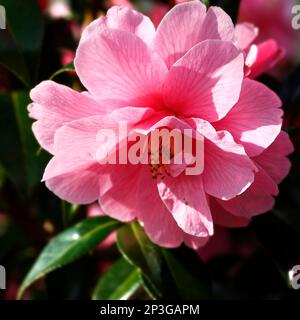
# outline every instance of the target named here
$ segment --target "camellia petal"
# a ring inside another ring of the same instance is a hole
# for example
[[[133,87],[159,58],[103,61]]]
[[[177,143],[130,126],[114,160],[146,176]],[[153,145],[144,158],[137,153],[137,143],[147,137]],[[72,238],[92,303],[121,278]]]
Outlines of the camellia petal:
[[[213,234],[213,225],[210,211],[203,185],[202,178],[198,176],[191,176],[181,175],[175,178],[171,177],[166,177],[165,179],[158,182],[158,190],[161,198],[173,216],[180,228],[190,235],[201,237],[205,237]]]
[[[243,55],[232,43],[218,40],[210,40],[201,43],[192,48],[188,53],[173,65],[166,78],[163,90],[164,94],[164,101],[168,109],[180,115],[187,117],[196,117],[211,121],[215,121],[224,117],[238,100],[243,79],[243,74],[244,60]]]
[[[281,105],[281,101],[275,93],[262,84],[254,80],[244,79],[240,97],[237,103],[223,119],[215,123],[214,126],[217,130],[228,130],[233,136],[236,142],[240,143],[244,146],[246,151],[249,156],[256,156],[265,150],[275,139],[278,135],[281,129],[283,112],[279,108]]]
[[[222,201],[218,200],[219,204],[232,214],[235,215],[247,218],[250,218],[254,216],[271,210],[275,202],[274,198],[278,193],[278,189],[276,184],[266,173],[262,168],[258,167],[259,171],[256,173],[254,181],[251,185],[245,192],[238,196],[228,201]]]
[[[33,125],[33,131],[37,139],[43,148],[52,153],[53,153],[53,149],[54,137],[56,130],[60,128],[64,123],[91,116],[105,114],[110,112],[108,106],[102,103],[98,102],[91,96],[77,92],[63,85],[58,84],[52,81],[44,81],[31,90],[30,96],[34,102],[28,108],[30,117],[31,117],[37,120]]]
[[[155,36],[155,29],[153,24],[149,18],[145,16],[133,9],[122,6],[114,6],[108,10],[106,16],[103,16],[92,22],[83,32],[80,41],[83,42],[94,36],[100,36],[101,31],[108,29],[116,29],[125,31],[133,33],[139,37],[149,45],[152,43]]]
[[[167,68],[161,58],[146,45],[145,42],[135,35],[126,31],[113,29],[107,29],[98,35],[94,35],[79,45],[74,63],[77,72],[82,82],[91,93],[103,100],[115,97],[123,101],[123,106],[139,106],[144,107],[149,106],[157,108],[162,108],[161,91],[162,85],[167,72]]]
[[[157,33],[154,43],[154,48],[164,60],[169,68],[188,51],[194,46],[202,41],[215,39],[227,41],[231,41],[233,39],[234,27],[230,17],[220,8],[216,7],[210,7],[207,13],[204,4],[198,1],[190,1],[192,2],[182,3],[177,5],[167,13],[158,26]]]

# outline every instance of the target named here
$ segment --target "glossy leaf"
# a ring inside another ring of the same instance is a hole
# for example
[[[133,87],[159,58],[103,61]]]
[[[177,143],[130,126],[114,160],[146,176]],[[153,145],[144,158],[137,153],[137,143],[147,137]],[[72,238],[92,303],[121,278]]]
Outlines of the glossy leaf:
[[[23,282],[19,291],[18,296],[20,298],[24,292],[32,283],[54,270],[72,262],[85,254],[103,240],[115,229],[120,225],[118,222],[107,217],[95,217],[93,218],[89,218],[67,229],[52,239],[39,256]]]
[[[100,279],[96,287],[92,296],[93,300],[128,300],[133,297],[141,288],[141,284],[140,271],[131,264],[127,262],[124,258],[120,258]]]
[[[163,280],[162,269],[163,257],[159,247],[155,245],[148,239],[143,230],[137,222],[130,225],[125,226],[120,229],[117,234],[117,245],[120,251],[127,260],[139,269],[148,280],[151,285],[151,288],[148,288],[153,294],[156,298],[162,297],[162,286]]]
[[[184,247],[174,250],[160,248],[150,241],[139,224],[135,223],[122,227],[117,234],[117,244],[119,249],[123,255],[131,264],[139,269],[142,274],[143,284],[148,293],[155,298],[171,298],[194,299],[211,298],[211,289],[209,277],[202,263],[193,250]]]

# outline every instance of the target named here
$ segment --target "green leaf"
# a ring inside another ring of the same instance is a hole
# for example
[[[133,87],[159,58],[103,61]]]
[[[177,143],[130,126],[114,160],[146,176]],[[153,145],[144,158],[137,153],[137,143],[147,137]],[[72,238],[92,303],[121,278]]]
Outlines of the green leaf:
[[[2,0],[1,3],[6,9],[6,20],[7,30],[0,30],[0,63],[13,73],[27,86],[34,82],[39,64],[39,58],[43,35],[43,28],[41,14],[36,0],[13,0]]]
[[[124,258],[120,258],[100,279],[96,287],[92,296],[92,300],[128,300],[134,296],[141,288],[141,281],[140,274],[137,268],[136,268],[125,260]]]
[[[89,218],[71,227],[59,234],[49,242],[49,243],[43,250],[23,282],[18,293],[18,298],[20,298],[26,289],[34,282],[54,270],[62,267],[65,265],[70,263],[79,258],[95,247],[98,243],[105,239],[113,230],[119,227],[120,223],[107,217],[95,217],[93,218]]]
[[[212,297],[210,279],[202,263],[199,259],[194,251],[183,247],[175,250],[170,250],[162,249],[163,253],[179,293],[182,299],[190,299],[194,300],[199,299],[207,299]]]
[[[76,205],[66,202],[68,201],[61,200],[61,210],[62,214],[63,224],[65,227],[71,224],[73,220],[76,216],[79,211],[80,211],[81,207],[80,205]]]
[[[148,294],[153,298],[161,299],[162,298],[179,298],[180,296],[170,273],[162,252],[161,248],[151,242],[140,225],[136,221],[130,225],[127,225],[118,230],[117,237],[117,245],[124,258],[133,265],[138,268],[142,275],[143,285]]]
[[[148,288],[153,295],[158,298],[161,298],[163,294],[162,291],[163,280],[162,269],[163,257],[159,247],[155,245],[148,239],[143,230],[137,222],[125,226],[120,229],[117,234],[117,245],[124,258],[128,260],[131,264],[137,267],[149,281],[151,288]]]
[[[57,76],[63,73],[67,72],[71,72],[75,71],[74,63],[72,62],[68,64],[63,66],[63,67],[54,73],[49,79],[52,80]]]
[[[150,296],[159,299],[171,299],[175,298],[190,299],[206,299],[211,298],[211,291],[210,278],[207,273],[202,262],[197,256],[194,251],[183,246],[178,249],[174,249],[170,250],[161,248],[150,241],[146,235],[142,227],[136,222],[119,229],[117,235],[117,245],[124,258],[126,259],[141,272],[144,287]]]

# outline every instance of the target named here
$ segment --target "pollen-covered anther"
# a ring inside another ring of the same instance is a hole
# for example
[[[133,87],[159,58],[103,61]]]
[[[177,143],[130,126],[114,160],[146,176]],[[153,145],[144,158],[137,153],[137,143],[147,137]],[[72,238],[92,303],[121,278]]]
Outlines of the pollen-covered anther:
[[[150,172],[153,180],[154,179],[160,178],[164,180],[165,176],[170,176],[170,173],[167,171],[166,164],[168,164],[166,160],[171,158],[174,156],[169,146],[165,147],[160,144],[159,148],[153,152],[149,151],[148,153],[148,157]],[[151,149],[151,142],[149,142],[149,145]],[[170,154],[169,156],[168,158],[168,154]]]

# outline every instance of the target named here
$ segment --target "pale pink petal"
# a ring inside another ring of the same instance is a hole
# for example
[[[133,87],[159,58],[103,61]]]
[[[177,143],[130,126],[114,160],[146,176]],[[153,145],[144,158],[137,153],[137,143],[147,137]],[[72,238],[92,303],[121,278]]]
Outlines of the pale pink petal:
[[[243,147],[235,142],[229,132],[223,131],[215,132],[209,124],[198,119],[194,119],[198,131],[205,137],[204,152],[204,172],[203,170],[204,187],[205,191],[210,195],[220,199],[226,200],[230,199],[243,192],[249,187],[254,180],[254,172],[257,170],[254,164],[247,155]]]
[[[137,204],[138,195],[141,191],[139,188],[139,178],[142,169],[141,165],[119,164],[114,165],[106,165],[104,170],[102,171],[100,183],[99,203],[105,214],[124,222],[130,221],[136,218],[139,213],[138,202]],[[146,184],[143,188],[147,188]],[[148,179],[151,179],[150,174]]]
[[[161,96],[161,89],[167,70],[163,61],[139,38],[135,35],[131,33],[114,29],[105,30],[99,35],[94,35],[79,45],[74,63],[78,74],[85,87],[93,94],[103,100],[108,99],[116,99],[123,100],[124,105],[160,108],[162,105]]]
[[[169,68],[189,50],[197,44],[205,40],[212,39],[218,39],[227,41],[231,41],[233,37],[234,27],[230,17],[221,9],[213,7],[208,10],[207,15],[205,5],[198,1],[192,1],[187,3],[182,3],[175,6],[164,17],[158,27],[157,31],[157,35],[154,42],[154,48],[164,60]]]
[[[201,41],[200,35],[206,12],[206,6],[199,1],[191,1],[193,2],[179,4],[173,7],[164,17],[158,27],[156,37],[154,43],[154,48],[164,60],[169,68],[189,50],[195,45]]]
[[[268,174],[278,185],[286,177],[290,169],[291,164],[287,156],[293,152],[294,148],[291,142],[287,133],[283,131],[281,131],[277,138],[270,146],[270,147],[254,159]]]
[[[228,201],[224,201],[218,200],[219,204],[223,206],[227,211],[234,215],[249,218],[253,216],[261,214],[266,212],[272,209],[275,203],[274,196],[278,194],[278,190],[277,185],[266,173],[260,166],[259,169],[255,176],[255,179],[251,186],[242,194]]]
[[[123,108],[106,116],[94,116],[71,122],[61,128],[56,132],[54,146],[55,156],[48,165],[44,173],[43,179],[50,190],[62,198],[73,203],[89,203],[95,201],[99,196],[99,186],[96,183],[96,177],[100,178],[100,173],[106,169],[106,165],[100,165],[97,163],[96,156],[98,149],[102,147],[97,140],[97,135],[100,129],[109,129],[116,133],[116,137],[118,137],[119,122],[123,121],[127,121],[129,131],[135,124],[139,122],[148,115],[150,109],[138,108]],[[89,176],[91,180],[91,186],[89,187],[84,184],[88,182]],[[80,183],[81,179],[83,183],[82,188],[87,190],[80,191]],[[111,148],[115,148],[112,144]]]
[[[234,35],[234,42],[237,47],[242,50],[247,50],[253,42],[257,36],[259,32],[258,28],[253,25],[254,24],[246,23],[240,23],[236,25]]]
[[[31,91],[30,95],[33,102],[28,108],[29,112],[29,116],[37,120],[33,125],[33,131],[37,139],[42,147],[51,153],[53,153],[54,134],[65,123],[78,119],[91,116],[104,114],[109,112],[109,106],[103,105],[104,103],[96,102],[91,96],[77,92],[63,85],[61,85],[51,81],[44,81],[34,88]]]
[[[236,228],[248,226],[249,222],[250,224],[250,219],[248,218],[237,216],[231,214],[227,211],[213,198],[210,199],[210,204],[212,216],[214,223],[220,226],[225,227],[232,228]]]
[[[173,65],[166,78],[164,86],[164,100],[167,108],[179,114],[187,117],[194,116],[210,121],[215,121],[224,117],[227,113],[238,100],[240,93],[243,77],[244,60],[243,55],[232,43],[216,40],[210,40],[201,43],[192,48],[188,53]]]
[[[60,166],[56,166],[56,171],[51,171],[51,177],[47,171],[44,174],[43,180],[47,180],[55,175],[60,175],[74,170],[78,167],[85,165],[89,162],[97,162],[97,154],[100,149],[104,147],[103,142],[98,140],[99,131],[103,129],[115,134],[112,138],[116,138],[109,147],[113,149],[117,147],[119,136],[119,124],[126,121],[128,133],[132,130],[136,124],[142,121],[152,115],[152,110],[147,108],[135,108],[127,107],[113,112],[105,116],[94,116],[73,121],[63,126],[56,132],[54,146],[54,152]]]
[[[55,176],[46,180],[46,184],[47,188],[60,198],[74,204],[88,204],[93,202],[98,199],[99,191],[99,181],[101,169],[100,165],[96,163],[92,164],[87,164],[86,166],[78,167],[76,171],[71,171],[64,174],[59,175],[51,174],[57,170],[56,167],[61,165],[59,160],[54,157],[49,163],[45,171],[45,175]]]
[[[163,203],[158,194],[156,181],[154,181],[151,177],[150,169],[148,173],[145,167],[145,174],[141,175],[140,184],[140,188],[144,191],[139,193],[138,200],[140,212],[139,213],[139,219],[143,224],[145,230],[150,239],[155,243],[164,247],[179,247],[183,240],[183,231],[179,228],[171,214]]]
[[[202,27],[201,36],[201,41],[212,39],[227,41],[232,41],[234,36],[234,26],[232,21],[230,17],[223,9],[219,7],[215,7],[211,6],[208,10]]]
[[[61,198],[73,203],[81,204],[93,202],[98,199],[99,191],[98,183],[101,167],[95,160],[95,156],[97,147],[96,136],[97,129],[91,125],[92,123],[91,118],[87,118],[82,120],[78,120],[79,124],[76,121],[59,129],[55,137],[55,155],[46,167],[43,177],[43,181],[45,181],[48,188]],[[87,187],[89,178],[91,181],[91,186]],[[81,186],[81,179],[84,184]],[[80,190],[82,188],[88,190]],[[99,116],[97,119],[102,118]]]
[[[162,200],[172,214],[178,225],[183,231],[191,235],[199,237],[205,237],[213,234],[213,224],[209,207],[207,201],[205,191],[204,193],[202,178],[199,176],[189,176],[182,174],[175,178],[171,177],[167,177],[164,179],[158,181],[158,190]]]
[[[174,116],[166,115],[166,113],[162,112],[155,112],[152,116],[147,119],[139,124],[138,128],[135,130],[143,134],[147,134],[156,129],[163,128],[161,127],[172,129],[178,129],[182,131],[186,129],[192,129],[191,125],[182,119],[178,118]]]
[[[278,46],[278,44],[272,39],[271,39],[256,45],[257,49],[257,55],[255,60],[253,64],[250,66],[251,70],[249,77],[253,79],[256,78],[262,74],[275,66],[284,56],[284,50]]]
[[[151,44],[155,36],[155,29],[153,24],[149,18],[138,12],[130,8],[123,6],[114,6],[108,10],[106,16],[103,16],[94,21],[83,30],[82,36],[80,41],[83,42],[91,37],[95,36],[99,36],[102,31],[108,29],[117,29],[129,32],[135,34],[148,44]]]
[[[149,169],[145,167],[145,173],[140,176],[140,189],[144,192],[140,192],[138,197],[139,207],[139,219],[142,223],[147,234],[152,241],[160,246],[172,248],[180,246],[183,241],[190,247],[194,249],[204,245],[207,241],[209,237],[197,237],[186,234],[177,224],[169,211],[162,201],[157,190],[157,184],[155,180],[151,179],[151,175]],[[144,205],[150,203],[152,205]]]
[[[102,209],[99,205],[98,203],[94,203],[90,205],[87,208],[87,216],[90,217],[102,216],[105,215],[105,214]]]
[[[281,129],[283,112],[279,107],[281,106],[281,102],[278,96],[272,91],[264,85],[254,80],[245,79],[243,83],[240,97],[237,103],[223,119],[213,124],[217,130],[226,130],[230,132],[234,138],[236,142],[243,145],[248,155],[252,157],[257,155],[264,151],[275,139],[278,135]]]
[[[245,67],[244,69],[245,77],[249,77],[249,76],[251,72],[251,67],[255,62],[257,58],[258,54],[258,47],[255,45],[251,45],[246,55],[245,56]]]

